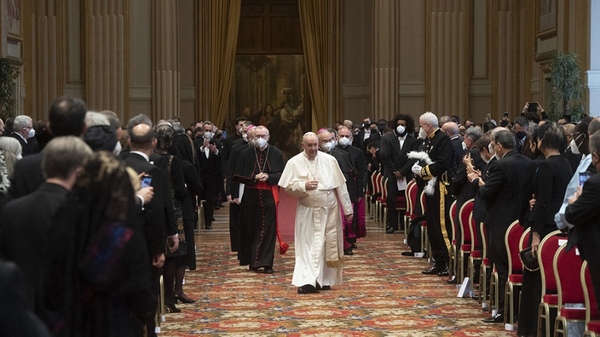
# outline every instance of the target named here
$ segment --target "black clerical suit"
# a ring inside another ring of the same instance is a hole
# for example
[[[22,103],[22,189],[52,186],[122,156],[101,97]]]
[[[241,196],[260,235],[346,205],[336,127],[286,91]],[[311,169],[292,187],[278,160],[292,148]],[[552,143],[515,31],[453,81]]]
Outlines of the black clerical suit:
[[[229,220],[230,240],[231,252],[238,252],[240,246],[241,232],[240,228],[241,222],[241,218],[240,205],[235,202],[231,202],[229,209]],[[235,166],[236,160],[241,152],[249,147],[248,142],[241,138],[232,143],[229,164],[229,171],[231,172]],[[240,181],[233,181],[230,173],[226,178],[226,194],[230,196],[232,200],[239,198]]]
[[[272,272],[277,230],[277,221],[278,183],[285,165],[281,151],[277,148],[269,145],[262,151],[255,147],[249,147],[239,153],[232,171],[232,179],[244,183],[245,187],[240,206],[241,216],[241,238],[238,255],[240,265],[249,265],[252,270],[263,268],[266,273]],[[258,181],[254,178],[261,173],[268,173],[268,179],[264,182]]]
[[[508,258],[504,240],[506,231],[512,222],[519,218],[520,208],[520,192],[522,188],[525,169],[530,159],[518,153],[516,149],[511,149],[501,158],[491,163],[488,172],[488,178],[479,190],[479,194],[486,204],[488,239],[488,256],[491,262],[495,264],[498,273],[499,305],[499,314],[503,314],[505,285],[508,277]]]
[[[404,189],[400,190],[398,187],[397,178],[395,173],[399,173],[406,183],[410,182],[413,177],[411,169],[416,160],[409,159],[407,155],[409,152],[418,150],[418,144],[417,139],[407,132],[403,135],[398,135],[395,130],[394,133],[384,136],[381,142],[380,155],[383,162],[383,171],[384,175],[387,179],[387,210],[388,214],[386,228],[393,231],[398,229],[398,212],[396,209],[396,198],[404,194]],[[402,142],[402,147],[399,146]]]

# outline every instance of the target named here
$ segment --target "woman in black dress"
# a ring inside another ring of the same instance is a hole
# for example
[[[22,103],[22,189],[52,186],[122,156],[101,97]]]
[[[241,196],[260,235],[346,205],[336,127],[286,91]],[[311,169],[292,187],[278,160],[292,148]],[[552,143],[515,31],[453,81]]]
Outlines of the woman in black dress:
[[[540,242],[548,234],[557,229],[554,219],[554,215],[560,208],[566,188],[572,176],[572,171],[569,161],[562,155],[565,145],[565,138],[563,129],[555,123],[547,123],[539,127],[538,148],[544,154],[545,160],[540,163],[533,181],[533,189],[534,193],[532,202],[533,206],[529,217],[532,235],[529,243],[533,252],[537,251]],[[535,336],[537,331],[537,314],[542,292],[540,271],[530,271],[525,268],[523,279],[518,323],[518,336]]]

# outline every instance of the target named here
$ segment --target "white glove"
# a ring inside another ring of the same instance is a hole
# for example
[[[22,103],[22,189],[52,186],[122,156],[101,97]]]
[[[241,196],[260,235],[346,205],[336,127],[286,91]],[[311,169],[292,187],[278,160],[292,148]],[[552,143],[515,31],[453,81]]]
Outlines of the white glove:
[[[421,176],[421,171],[422,167],[420,166],[418,162],[417,162],[412,166],[411,170],[415,176]]]

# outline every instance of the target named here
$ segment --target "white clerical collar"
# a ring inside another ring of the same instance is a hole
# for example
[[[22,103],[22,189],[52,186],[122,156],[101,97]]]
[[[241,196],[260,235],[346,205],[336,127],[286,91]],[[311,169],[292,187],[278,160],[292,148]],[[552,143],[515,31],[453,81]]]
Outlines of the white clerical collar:
[[[143,157],[147,162],[149,162],[149,158],[148,155],[142,152],[138,151],[130,151],[130,153],[134,153],[139,155]]]

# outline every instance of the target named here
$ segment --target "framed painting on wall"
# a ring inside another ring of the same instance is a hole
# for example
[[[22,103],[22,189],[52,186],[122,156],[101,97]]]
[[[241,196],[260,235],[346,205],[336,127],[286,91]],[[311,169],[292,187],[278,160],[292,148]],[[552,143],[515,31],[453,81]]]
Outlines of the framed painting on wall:
[[[299,152],[302,135],[309,130],[311,123],[310,103],[307,94],[304,61],[303,55],[238,55],[235,62],[234,75],[230,97],[230,113],[225,124],[230,126],[237,116],[244,116],[257,125],[264,125],[269,129],[270,137],[269,143],[275,146],[281,150],[286,160]]]

